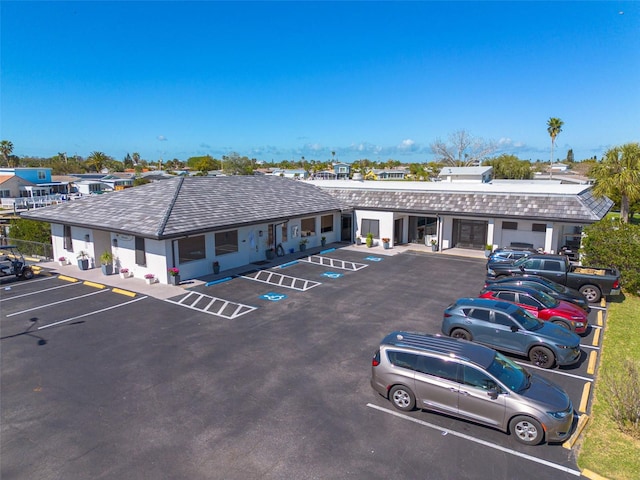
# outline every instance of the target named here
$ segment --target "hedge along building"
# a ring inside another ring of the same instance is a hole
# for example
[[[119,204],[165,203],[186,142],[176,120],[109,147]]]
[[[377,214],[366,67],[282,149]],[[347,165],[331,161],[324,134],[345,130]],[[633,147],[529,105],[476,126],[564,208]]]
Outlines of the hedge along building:
[[[64,257],[73,263],[80,252],[86,252],[95,266],[103,252],[111,252],[116,268],[128,268],[138,279],[153,273],[161,283],[168,283],[168,268],[177,267],[184,279],[212,274],[214,260],[225,270],[265,260],[268,249],[281,245],[282,252],[298,249],[301,240],[306,239],[309,247],[320,246],[322,237],[331,243],[341,239],[341,213],[351,210],[329,193],[305,182],[270,176],[230,176],[226,177],[179,177],[104,195],[91,196],[25,213],[24,218],[49,222],[51,227],[54,258]]]
[[[484,249],[487,243],[494,247],[524,244],[550,252],[558,252],[564,245],[579,246],[583,226],[601,220],[614,204],[609,198],[595,198],[589,185],[562,184],[545,181],[495,181],[490,183],[476,182],[433,182],[313,181],[343,203],[353,207],[353,224],[356,235],[364,239],[369,231],[377,238],[390,238],[392,244],[416,242],[429,244],[433,239],[442,249],[459,248]]]

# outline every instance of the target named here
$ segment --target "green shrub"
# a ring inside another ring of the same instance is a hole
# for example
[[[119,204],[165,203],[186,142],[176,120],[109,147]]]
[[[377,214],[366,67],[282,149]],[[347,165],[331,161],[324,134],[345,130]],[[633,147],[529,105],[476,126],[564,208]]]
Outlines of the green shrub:
[[[374,238],[373,233],[369,232],[366,237],[366,243],[367,247],[372,247]]]
[[[621,431],[637,439],[640,439],[640,365],[630,359],[626,359],[620,369],[607,371],[603,372],[601,380],[604,393],[610,406],[612,416]]]
[[[621,272],[622,286],[625,291],[635,295],[640,291],[640,226],[622,223],[618,219],[606,218],[589,226],[584,229],[585,237],[582,242],[582,246],[583,264],[588,265],[617,268]]]

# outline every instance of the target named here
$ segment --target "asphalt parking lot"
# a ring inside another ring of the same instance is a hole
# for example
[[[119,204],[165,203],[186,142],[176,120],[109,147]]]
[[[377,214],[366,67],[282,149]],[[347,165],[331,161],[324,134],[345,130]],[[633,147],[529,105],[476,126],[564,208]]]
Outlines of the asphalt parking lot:
[[[572,450],[561,445],[523,446],[502,432],[425,411],[399,412],[369,386],[371,358],[381,338],[394,329],[438,333],[444,307],[461,296],[477,296],[484,282],[485,260],[410,252],[388,257],[361,250],[338,249],[321,255],[329,261],[298,261],[281,268],[251,271],[218,283],[200,284],[166,300],[51,275],[24,282],[3,282],[1,293],[1,478],[134,479],[161,478],[220,479],[432,478],[505,479],[574,478],[580,475]],[[600,327],[606,316],[596,307],[589,318],[594,327],[583,339],[583,361],[572,367],[537,372],[565,387],[577,410],[587,411],[593,359],[597,357]],[[528,366],[526,358],[515,359]]]

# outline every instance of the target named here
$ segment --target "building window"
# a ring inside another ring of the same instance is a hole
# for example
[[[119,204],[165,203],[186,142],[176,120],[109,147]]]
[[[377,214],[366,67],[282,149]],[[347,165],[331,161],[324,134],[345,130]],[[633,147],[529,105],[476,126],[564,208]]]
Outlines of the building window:
[[[136,265],[146,267],[145,239],[143,237],[139,237],[135,236],[135,259]]]
[[[287,242],[288,240],[288,223],[284,222],[286,223],[281,224],[281,234],[282,242]]]
[[[546,224],[533,223],[532,226],[532,231],[535,232],[546,232]]]
[[[312,217],[310,218],[302,219],[301,222],[301,236],[303,237],[307,236],[312,236],[316,235],[315,226],[315,219],[316,218]]]
[[[366,237],[368,233],[372,233],[374,238],[379,237],[379,220],[367,219],[362,219],[361,224],[361,236]]]
[[[238,252],[238,234],[237,230],[231,230],[233,231],[219,232],[215,234],[215,255],[218,256]]]
[[[11,198],[11,194],[10,190],[0,190],[0,198]]]
[[[200,260],[206,258],[205,236],[201,235],[202,236],[183,238],[178,240],[178,252],[179,264],[187,263],[191,261]]]
[[[326,215],[321,217],[321,233],[333,232],[333,215]]]
[[[516,222],[512,222],[504,221],[502,224],[503,231],[504,230],[517,230],[518,228],[518,223]]]
[[[64,229],[63,246],[64,249],[69,252],[73,252],[73,247],[71,233],[71,226],[68,225],[64,225]]]
[[[41,170],[38,170],[37,173],[38,179],[41,180],[45,180],[46,178],[46,172]]]

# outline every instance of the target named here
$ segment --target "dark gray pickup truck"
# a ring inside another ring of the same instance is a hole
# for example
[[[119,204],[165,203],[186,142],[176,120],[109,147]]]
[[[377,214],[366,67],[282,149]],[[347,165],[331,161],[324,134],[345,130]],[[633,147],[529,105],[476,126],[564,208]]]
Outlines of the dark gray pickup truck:
[[[615,269],[572,265],[566,255],[556,255],[540,254],[522,258],[514,262],[504,263],[488,263],[487,268],[487,279],[494,279],[523,274],[538,275],[581,292],[589,302],[598,302],[602,296],[611,296],[620,294],[620,273]]]

